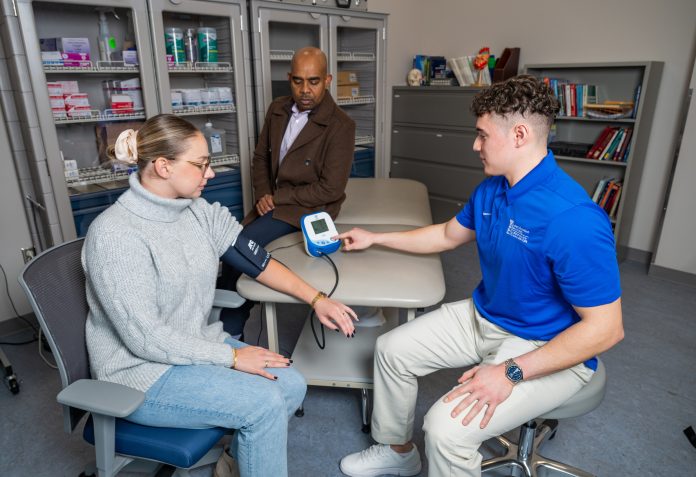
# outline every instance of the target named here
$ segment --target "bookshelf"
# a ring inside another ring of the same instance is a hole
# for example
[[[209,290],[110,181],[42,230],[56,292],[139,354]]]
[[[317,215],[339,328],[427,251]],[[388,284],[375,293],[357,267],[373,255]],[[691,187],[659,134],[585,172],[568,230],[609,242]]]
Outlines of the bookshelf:
[[[608,101],[634,101],[635,92],[640,86],[640,93],[632,117],[616,119],[579,117],[575,116],[559,116],[555,123],[555,141],[591,144],[595,142],[606,127],[631,128],[632,132],[624,160],[601,160],[557,154],[556,158],[560,166],[583,186],[592,198],[599,182],[606,178],[613,178],[622,183],[622,192],[612,220],[617,246],[617,254],[620,260],[625,258],[628,247],[628,242],[635,215],[635,210],[649,137],[663,63],[652,61],[638,62],[530,64],[525,67],[525,72],[541,79],[547,77],[571,83],[596,86],[597,103]]]

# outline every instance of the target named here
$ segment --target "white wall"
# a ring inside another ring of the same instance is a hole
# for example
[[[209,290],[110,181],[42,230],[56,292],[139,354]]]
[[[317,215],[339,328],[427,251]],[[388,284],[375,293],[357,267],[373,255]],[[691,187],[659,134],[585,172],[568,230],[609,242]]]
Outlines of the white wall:
[[[693,69],[690,86],[694,91],[694,95],[691,100],[673,180],[667,209],[654,261],[655,265],[696,275],[696,213],[693,209],[696,205],[696,188],[693,183],[696,176],[696,63]]]
[[[499,55],[505,47],[521,47],[520,69],[526,64],[539,63],[630,61],[663,60],[664,67],[643,174],[634,223],[629,240],[629,248],[653,252],[668,173],[673,155],[677,118],[691,72],[690,60],[696,31],[696,0],[586,0],[573,2],[553,0],[529,0],[522,2],[499,0],[476,2],[452,0],[369,0],[369,10],[389,14],[387,86],[403,85],[414,54],[457,56],[475,54],[481,46],[489,46],[493,54]],[[390,139],[391,100],[387,107],[386,139]],[[385,152],[389,158],[390,148],[388,144]]]

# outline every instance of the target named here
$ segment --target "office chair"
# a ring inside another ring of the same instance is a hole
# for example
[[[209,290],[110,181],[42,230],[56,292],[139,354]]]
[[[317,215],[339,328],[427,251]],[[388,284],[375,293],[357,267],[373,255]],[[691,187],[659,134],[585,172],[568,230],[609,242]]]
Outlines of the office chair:
[[[557,471],[569,476],[580,477],[594,477],[593,475],[580,469],[544,457],[537,453],[539,448],[546,440],[554,439],[558,424],[558,419],[577,417],[588,413],[598,407],[604,397],[606,381],[606,371],[602,362],[598,360],[598,367],[588,384],[566,402],[536,419],[530,421],[521,426],[519,440],[516,445],[501,435],[496,440],[505,448],[505,454],[482,462],[482,473],[506,467],[512,467],[522,470],[524,477],[537,477],[537,467],[543,467]],[[540,425],[536,420],[541,420]]]
[[[63,389],[56,398],[63,406],[64,428],[67,433],[71,433],[85,414],[90,413],[83,431],[83,438],[95,447],[97,472],[99,477],[112,477],[130,463],[129,471],[142,460],[157,462],[153,474],[162,463],[177,467],[175,477],[187,477],[190,469],[216,462],[222,451],[222,446],[216,446],[228,429],[220,428],[196,429],[161,428],[138,425],[123,419],[137,409],[144,400],[144,392],[118,384],[91,379],[85,339],[85,324],[89,308],[86,300],[85,277],[81,262],[81,252],[84,239],[79,239],[53,247],[39,255],[26,265],[19,279],[49,344],[59,369]],[[216,290],[216,306],[237,307],[245,301],[235,293],[224,290]],[[81,475],[92,475],[89,470]]]

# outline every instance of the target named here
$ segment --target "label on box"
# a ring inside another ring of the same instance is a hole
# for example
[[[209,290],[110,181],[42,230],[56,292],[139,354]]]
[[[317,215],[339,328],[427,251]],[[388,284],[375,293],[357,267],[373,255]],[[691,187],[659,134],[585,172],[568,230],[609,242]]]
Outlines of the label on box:
[[[123,50],[122,52],[122,56],[124,64],[129,65],[138,65],[138,60],[137,51],[133,50]]]
[[[111,109],[119,113],[133,113],[133,101],[130,96],[126,95],[111,95]]]
[[[90,118],[92,114],[90,106],[76,106],[68,109],[67,112],[68,117],[73,118]]]
[[[64,95],[64,99],[66,108],[75,107],[85,107],[90,108],[89,99],[87,93],[75,93],[77,94]]]
[[[337,88],[337,97],[346,97],[351,98],[360,96],[359,85],[338,85]]]
[[[63,59],[61,53],[58,51],[42,51],[41,54],[42,65],[52,65],[63,66]]]
[[[52,114],[53,118],[60,119],[66,119],[67,117],[67,113],[64,107],[60,108],[52,108]]]
[[[65,109],[65,103],[64,99],[62,95],[49,95],[49,99],[50,107],[53,109]]]
[[[63,65],[67,67],[87,67],[91,66],[91,62],[89,60],[89,54],[81,53],[65,53],[65,51],[62,55],[63,61]]]
[[[63,92],[62,84],[58,82],[47,82],[47,87],[49,96],[55,95],[59,96],[58,95],[62,98]]]

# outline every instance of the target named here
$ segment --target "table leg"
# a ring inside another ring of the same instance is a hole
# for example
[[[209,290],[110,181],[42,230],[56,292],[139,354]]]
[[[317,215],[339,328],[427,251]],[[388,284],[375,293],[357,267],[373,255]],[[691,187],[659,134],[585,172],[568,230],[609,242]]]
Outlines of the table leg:
[[[268,349],[279,354],[279,348],[277,324],[276,311],[275,303],[269,302],[264,302],[264,313],[267,327],[268,345]]]

